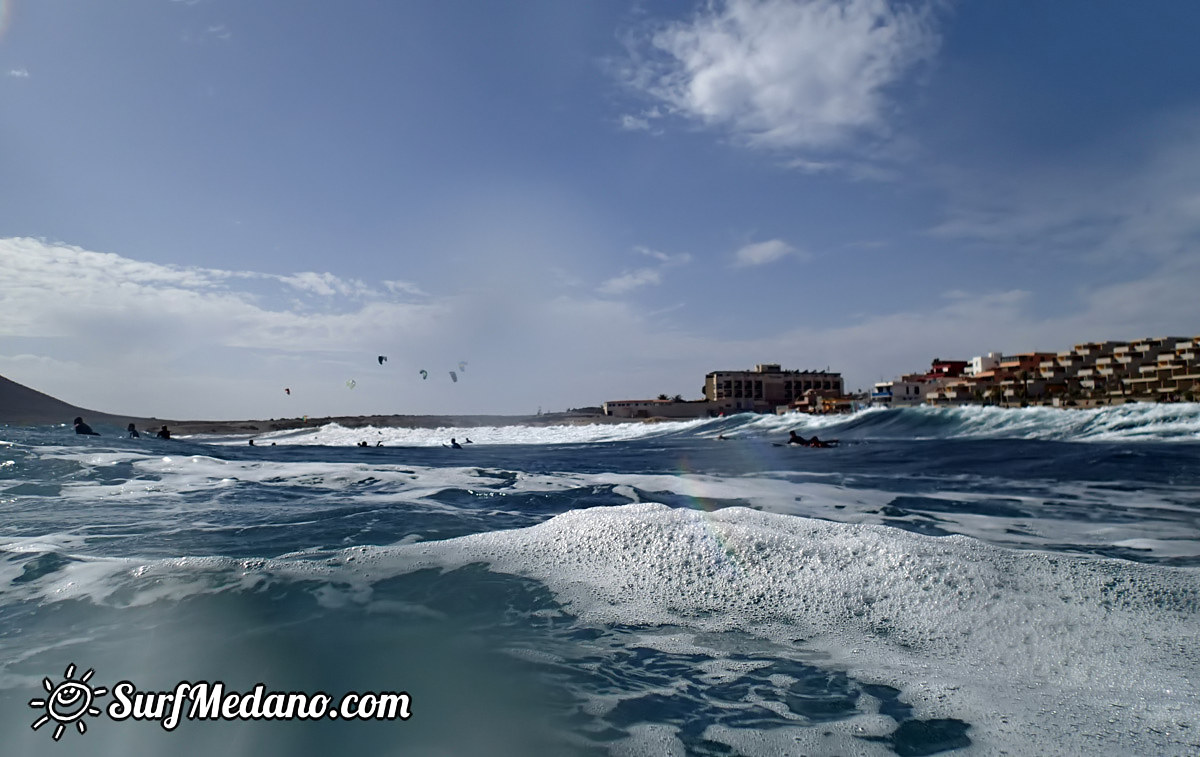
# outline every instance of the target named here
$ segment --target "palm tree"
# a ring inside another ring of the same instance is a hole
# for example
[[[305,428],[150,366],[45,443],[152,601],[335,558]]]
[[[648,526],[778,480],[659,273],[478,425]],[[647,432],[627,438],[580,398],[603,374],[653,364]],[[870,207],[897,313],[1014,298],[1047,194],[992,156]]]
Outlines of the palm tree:
[[[669,400],[669,399],[668,395],[664,394],[659,394],[656,399],[659,400],[664,401]]]

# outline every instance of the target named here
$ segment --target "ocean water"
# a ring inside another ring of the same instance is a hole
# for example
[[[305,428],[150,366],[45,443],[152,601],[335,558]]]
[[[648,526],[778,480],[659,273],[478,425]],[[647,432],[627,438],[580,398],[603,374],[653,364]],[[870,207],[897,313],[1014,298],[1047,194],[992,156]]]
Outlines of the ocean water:
[[[825,418],[737,416],[707,421],[591,426],[410,429],[324,427],[256,436],[129,440],[112,427],[102,437],[76,437],[68,427],[0,427],[0,749],[3,755],[928,755],[1200,755],[1200,404],[1180,404],[1083,411],[916,408]],[[198,720],[115,720],[107,714],[119,680],[151,693],[201,681],[242,692],[406,692],[412,709],[407,720]],[[85,679],[91,711],[61,702],[53,718],[44,700]],[[780,446],[792,428],[843,442],[831,450]],[[450,437],[472,440],[461,451],[444,447]]]

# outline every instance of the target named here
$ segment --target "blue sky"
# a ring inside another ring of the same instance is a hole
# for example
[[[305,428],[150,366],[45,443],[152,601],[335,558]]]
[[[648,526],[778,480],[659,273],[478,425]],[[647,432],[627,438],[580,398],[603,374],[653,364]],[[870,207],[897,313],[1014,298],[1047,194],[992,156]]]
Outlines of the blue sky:
[[[719,2],[310,2],[211,0],[0,0],[0,374],[89,408],[162,417],[274,417],[306,414],[535,412],[666,393],[699,397],[705,372],[767,363],[842,370],[851,389],[925,367],[933,357],[964,359],[993,350],[1065,349],[1083,340],[1200,333],[1200,59],[1200,8],[1189,3],[992,3],[742,0]]]

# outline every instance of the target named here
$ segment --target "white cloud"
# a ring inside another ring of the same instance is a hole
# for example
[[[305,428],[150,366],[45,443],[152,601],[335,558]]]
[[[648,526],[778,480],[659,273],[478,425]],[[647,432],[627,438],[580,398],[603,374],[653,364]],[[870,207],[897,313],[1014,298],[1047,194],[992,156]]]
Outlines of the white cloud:
[[[380,283],[389,291],[397,294],[402,293],[420,296],[428,296],[418,285],[413,283],[399,280],[385,280]]]
[[[648,131],[651,127],[648,119],[641,117],[626,114],[621,116],[619,123],[622,129],[628,131]]]
[[[911,310],[844,319],[847,325],[830,329],[809,326],[714,338],[711,322],[664,318],[660,299],[645,308],[613,297],[554,293],[543,279],[528,287],[484,286],[411,304],[399,300],[385,284],[370,296],[338,294],[335,275],[296,276],[334,291],[310,296],[322,305],[318,311],[286,305],[287,296],[309,296],[283,277],[255,272],[166,266],[29,239],[0,240],[0,374],[79,405],[105,411],[164,417],[257,418],[333,414],[530,412],[668,392],[695,398],[707,371],[776,361],[798,369],[832,366],[854,387],[927,366],[932,357],[968,357],[992,350],[1061,349],[1082,340],[1193,332],[1200,321],[1200,259],[1176,259],[1136,278],[1085,289],[1046,318],[1037,296],[1025,290],[950,291]],[[685,264],[690,256],[638,247],[633,255],[656,262],[612,279],[614,289],[652,285],[667,266]],[[456,385],[446,375],[462,359],[471,365]],[[379,353],[390,356],[384,367],[374,361]],[[344,385],[351,377],[359,383],[352,393]],[[429,381],[420,380],[418,369],[430,370]]]
[[[659,261],[666,266],[674,266],[683,265],[691,262],[691,255],[688,253],[667,253],[642,246],[638,246],[634,248],[636,252]]]
[[[360,280],[344,280],[331,273],[302,272],[288,276],[279,277],[280,281],[297,289],[324,296],[340,295],[345,296],[365,296],[374,293],[373,289]]]
[[[805,256],[800,251],[780,239],[774,239],[768,241],[750,244],[742,247],[734,253],[735,265],[740,267],[757,266],[773,262],[787,256]]]
[[[597,288],[600,293],[608,295],[621,295],[647,285],[657,285],[661,283],[664,272],[670,268],[688,264],[692,259],[690,253],[667,253],[643,246],[637,246],[633,250],[641,255],[652,258],[660,263],[656,268],[642,268],[624,272],[619,276],[606,280]]]
[[[841,148],[859,135],[885,133],[892,106],[886,93],[919,63],[932,57],[939,44],[929,6],[920,2],[890,4],[884,0],[720,0],[707,5],[690,20],[666,24],[640,44],[631,47],[632,60],[624,75],[637,89],[663,103],[671,112],[729,132],[754,146],[806,150]]]
[[[643,268],[631,271],[605,281],[600,285],[599,290],[602,294],[617,295],[624,294],[646,285],[658,285],[661,281],[661,273],[655,269],[647,269]]]
[[[25,67],[18,67],[20,68],[11,69],[5,74],[11,78],[28,78],[31,76]]]

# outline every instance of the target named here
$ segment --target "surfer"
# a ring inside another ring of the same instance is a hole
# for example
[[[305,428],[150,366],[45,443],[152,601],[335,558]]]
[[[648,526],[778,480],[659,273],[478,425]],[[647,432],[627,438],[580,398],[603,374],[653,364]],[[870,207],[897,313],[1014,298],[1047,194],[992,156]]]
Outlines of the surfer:
[[[451,438],[450,443],[451,441],[451,448],[456,449],[462,449],[462,446],[457,442],[455,438]]]
[[[163,425],[159,431],[157,432],[156,437],[162,439],[170,439],[171,437],[170,431],[166,425]]]
[[[255,442],[253,438],[252,438],[248,440],[248,446],[255,446]]]
[[[82,435],[100,435],[93,430],[90,426],[83,421],[82,417],[76,417],[73,422],[75,433]]]
[[[135,424],[131,422],[127,425],[128,438],[140,438],[139,432],[136,429]]]
[[[789,432],[790,436],[786,444],[793,445],[809,446],[810,442],[797,434],[795,430]]]

